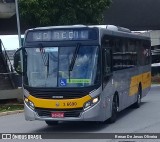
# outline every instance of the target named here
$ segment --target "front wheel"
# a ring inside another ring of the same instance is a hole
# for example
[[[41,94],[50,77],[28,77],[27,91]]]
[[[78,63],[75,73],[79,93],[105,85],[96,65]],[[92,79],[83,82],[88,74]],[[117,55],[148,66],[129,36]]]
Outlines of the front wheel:
[[[114,123],[115,122],[117,118],[118,108],[118,101],[117,96],[115,96],[112,103],[112,114],[110,118],[109,119],[109,123]]]

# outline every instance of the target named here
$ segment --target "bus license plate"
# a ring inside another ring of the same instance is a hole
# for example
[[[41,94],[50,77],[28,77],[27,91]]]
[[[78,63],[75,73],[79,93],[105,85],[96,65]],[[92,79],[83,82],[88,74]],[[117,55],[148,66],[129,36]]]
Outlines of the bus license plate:
[[[51,115],[52,118],[64,118],[64,112],[52,112]]]

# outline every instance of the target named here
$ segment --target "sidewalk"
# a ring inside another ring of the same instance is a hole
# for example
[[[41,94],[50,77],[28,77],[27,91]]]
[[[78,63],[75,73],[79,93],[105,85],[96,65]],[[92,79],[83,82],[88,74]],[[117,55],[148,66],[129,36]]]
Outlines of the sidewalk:
[[[18,89],[4,90],[0,90],[0,100],[9,99],[14,99],[23,100],[23,95],[22,88],[20,88]]]
[[[24,112],[24,110],[17,110],[13,111],[9,111],[5,112],[0,112],[0,116],[11,115],[12,114],[16,114]]]
[[[159,86],[160,88],[160,84],[152,84],[151,87],[155,87]]]
[[[16,99],[21,102],[22,101],[23,103],[23,95],[22,88],[18,88],[18,89],[4,90],[0,90],[0,100],[15,99]],[[3,116],[12,114],[16,114],[24,112],[24,110],[16,110],[14,111],[0,112],[0,116]]]

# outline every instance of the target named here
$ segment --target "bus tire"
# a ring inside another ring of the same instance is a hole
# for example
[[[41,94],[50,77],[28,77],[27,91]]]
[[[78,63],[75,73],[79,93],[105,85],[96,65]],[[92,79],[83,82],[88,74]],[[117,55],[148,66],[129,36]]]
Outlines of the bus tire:
[[[45,121],[48,126],[53,126],[58,124],[58,121]]]
[[[112,102],[112,113],[110,118],[109,119],[109,123],[114,123],[115,122],[117,118],[118,108],[118,100],[117,95],[115,95]]]
[[[139,108],[141,104],[141,97],[142,95],[141,86],[139,86],[137,97],[137,100],[134,104],[134,108]]]

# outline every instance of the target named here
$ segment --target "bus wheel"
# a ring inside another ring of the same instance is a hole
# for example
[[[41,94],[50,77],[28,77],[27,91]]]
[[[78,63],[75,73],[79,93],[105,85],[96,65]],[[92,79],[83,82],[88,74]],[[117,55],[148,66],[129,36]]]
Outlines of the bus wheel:
[[[59,124],[58,123],[58,121],[45,121],[47,125],[52,126]]]
[[[137,100],[134,105],[134,108],[139,108],[141,104],[141,89],[140,87],[137,95]]]
[[[110,118],[109,119],[109,123],[114,123],[115,122],[117,118],[118,108],[118,102],[117,95],[115,96],[114,97],[112,104],[112,114]]]

